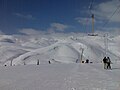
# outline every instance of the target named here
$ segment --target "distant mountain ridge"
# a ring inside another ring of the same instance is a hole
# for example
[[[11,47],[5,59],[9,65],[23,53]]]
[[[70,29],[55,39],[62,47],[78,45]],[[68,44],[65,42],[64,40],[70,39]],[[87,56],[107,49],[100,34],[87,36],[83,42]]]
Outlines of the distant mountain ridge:
[[[52,35],[40,35],[32,36],[14,35],[0,35],[0,65],[10,65],[12,59],[12,64],[15,65],[23,65],[24,63],[29,64],[36,64],[38,60],[39,60],[41,64],[48,64],[48,61],[50,61],[53,63],[76,63],[76,61],[77,59],[79,63],[81,59],[81,55],[82,55],[82,59],[84,62],[87,58],[88,59],[92,62],[101,62],[105,54],[105,47],[104,40],[105,40],[104,36],[90,36],[78,34],[54,34]],[[117,36],[113,37],[108,37],[108,48],[107,55],[114,61],[119,61],[120,59],[120,54],[119,41],[120,36]],[[82,52],[83,49],[83,54]]]

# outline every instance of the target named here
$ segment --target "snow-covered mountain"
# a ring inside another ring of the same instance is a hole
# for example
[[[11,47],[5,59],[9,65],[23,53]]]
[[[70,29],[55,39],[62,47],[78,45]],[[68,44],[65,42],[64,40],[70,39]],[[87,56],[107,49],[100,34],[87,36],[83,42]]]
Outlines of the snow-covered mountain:
[[[90,36],[83,34],[59,34],[55,33],[57,34],[52,34],[50,35],[46,34],[38,35],[32,36],[34,35],[0,35],[0,86],[0,90],[119,90],[120,88],[120,78],[119,80],[120,74],[120,48],[119,46],[120,36],[111,37],[110,35],[107,39],[103,36],[105,35],[97,36]],[[105,53],[110,57],[113,64],[110,66],[112,66],[112,70],[105,70],[103,67],[103,63],[101,63],[102,60],[105,55]],[[82,59],[82,61],[86,61],[86,59],[89,59],[92,64],[80,63]],[[108,44],[108,49],[104,48],[106,44]],[[49,60],[51,63],[53,64],[49,64]],[[35,65],[38,64],[38,61],[40,65]],[[106,43],[106,39],[108,43]]]
[[[13,65],[33,64],[37,64],[38,59],[41,64],[48,64],[48,61],[50,61],[53,63],[79,63],[81,60],[81,55],[84,62],[87,58],[88,59],[92,62],[101,62],[103,58],[105,55],[105,39],[104,35],[98,36],[90,36],[83,34],[74,34],[76,33],[68,34],[61,34],[57,33],[55,34],[33,35],[27,36],[29,35],[0,35],[0,64],[3,65],[8,65],[8,67],[11,63],[11,60]],[[120,57],[120,49],[119,44],[120,36],[110,37],[109,35],[108,40],[108,47],[107,54],[111,59],[114,63],[114,61],[119,61]]]

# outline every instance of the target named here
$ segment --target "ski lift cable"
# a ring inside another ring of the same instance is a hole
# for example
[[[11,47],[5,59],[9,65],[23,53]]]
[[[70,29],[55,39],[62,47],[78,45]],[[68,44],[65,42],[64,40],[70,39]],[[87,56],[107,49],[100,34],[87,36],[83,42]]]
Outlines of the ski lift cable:
[[[89,9],[90,14],[92,14],[93,4],[94,4],[94,0],[93,0],[90,2]]]
[[[89,9],[90,10],[92,10],[93,6],[94,0],[93,0],[90,2]]]
[[[119,12],[120,14],[120,9],[119,7],[118,13],[120,16]]]
[[[87,19],[86,17],[86,22],[87,24],[89,20],[88,20],[91,16],[91,12],[93,5],[93,1],[95,0],[92,0],[89,5],[88,8],[88,12],[90,16],[89,15]]]
[[[92,0],[89,5],[88,7],[88,11],[90,16],[89,15],[87,19],[86,17],[86,28],[88,23],[89,23],[89,19],[91,18],[92,12],[94,1],[95,0]]]
[[[107,21],[108,22],[104,22],[106,23],[102,26],[104,27],[108,24],[111,19],[120,8],[120,5],[119,5],[112,14]]]

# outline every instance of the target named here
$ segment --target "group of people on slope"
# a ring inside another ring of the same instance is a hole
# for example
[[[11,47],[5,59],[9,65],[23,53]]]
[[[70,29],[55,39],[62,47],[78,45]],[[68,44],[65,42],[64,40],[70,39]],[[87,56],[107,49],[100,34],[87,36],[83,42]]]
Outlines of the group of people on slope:
[[[111,61],[109,57],[104,57],[103,61],[104,65],[104,69],[111,69]]]

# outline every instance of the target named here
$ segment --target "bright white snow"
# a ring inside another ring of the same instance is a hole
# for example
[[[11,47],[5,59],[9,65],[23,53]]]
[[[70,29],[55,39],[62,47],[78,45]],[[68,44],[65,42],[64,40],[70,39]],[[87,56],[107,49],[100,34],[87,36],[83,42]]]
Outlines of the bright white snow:
[[[77,63],[79,64],[49,64],[51,65],[46,64],[42,65],[42,64],[38,66],[39,65],[28,65],[22,66],[0,67],[0,90],[119,90],[120,88],[120,78],[119,80],[120,72],[120,64],[114,63],[113,68],[112,70],[104,70],[102,66],[103,65],[98,63],[92,64],[81,64]]]
[[[89,36],[82,34],[77,34],[73,33],[69,34],[62,34],[55,33],[57,34],[44,34],[32,36],[33,35],[24,36],[26,35],[0,35],[0,90],[119,90],[120,88],[120,78],[119,80],[120,72],[120,49],[119,44],[120,36],[109,36],[108,39],[108,47],[107,54],[111,59],[112,63],[113,62],[112,66],[112,70],[104,70],[102,60],[105,55],[105,40],[104,35],[98,36]],[[88,64],[84,63],[80,63],[82,58],[83,61],[86,61],[86,59],[89,59],[91,63]],[[40,65],[36,65],[38,61]],[[49,60],[51,63],[50,65],[48,62]]]

